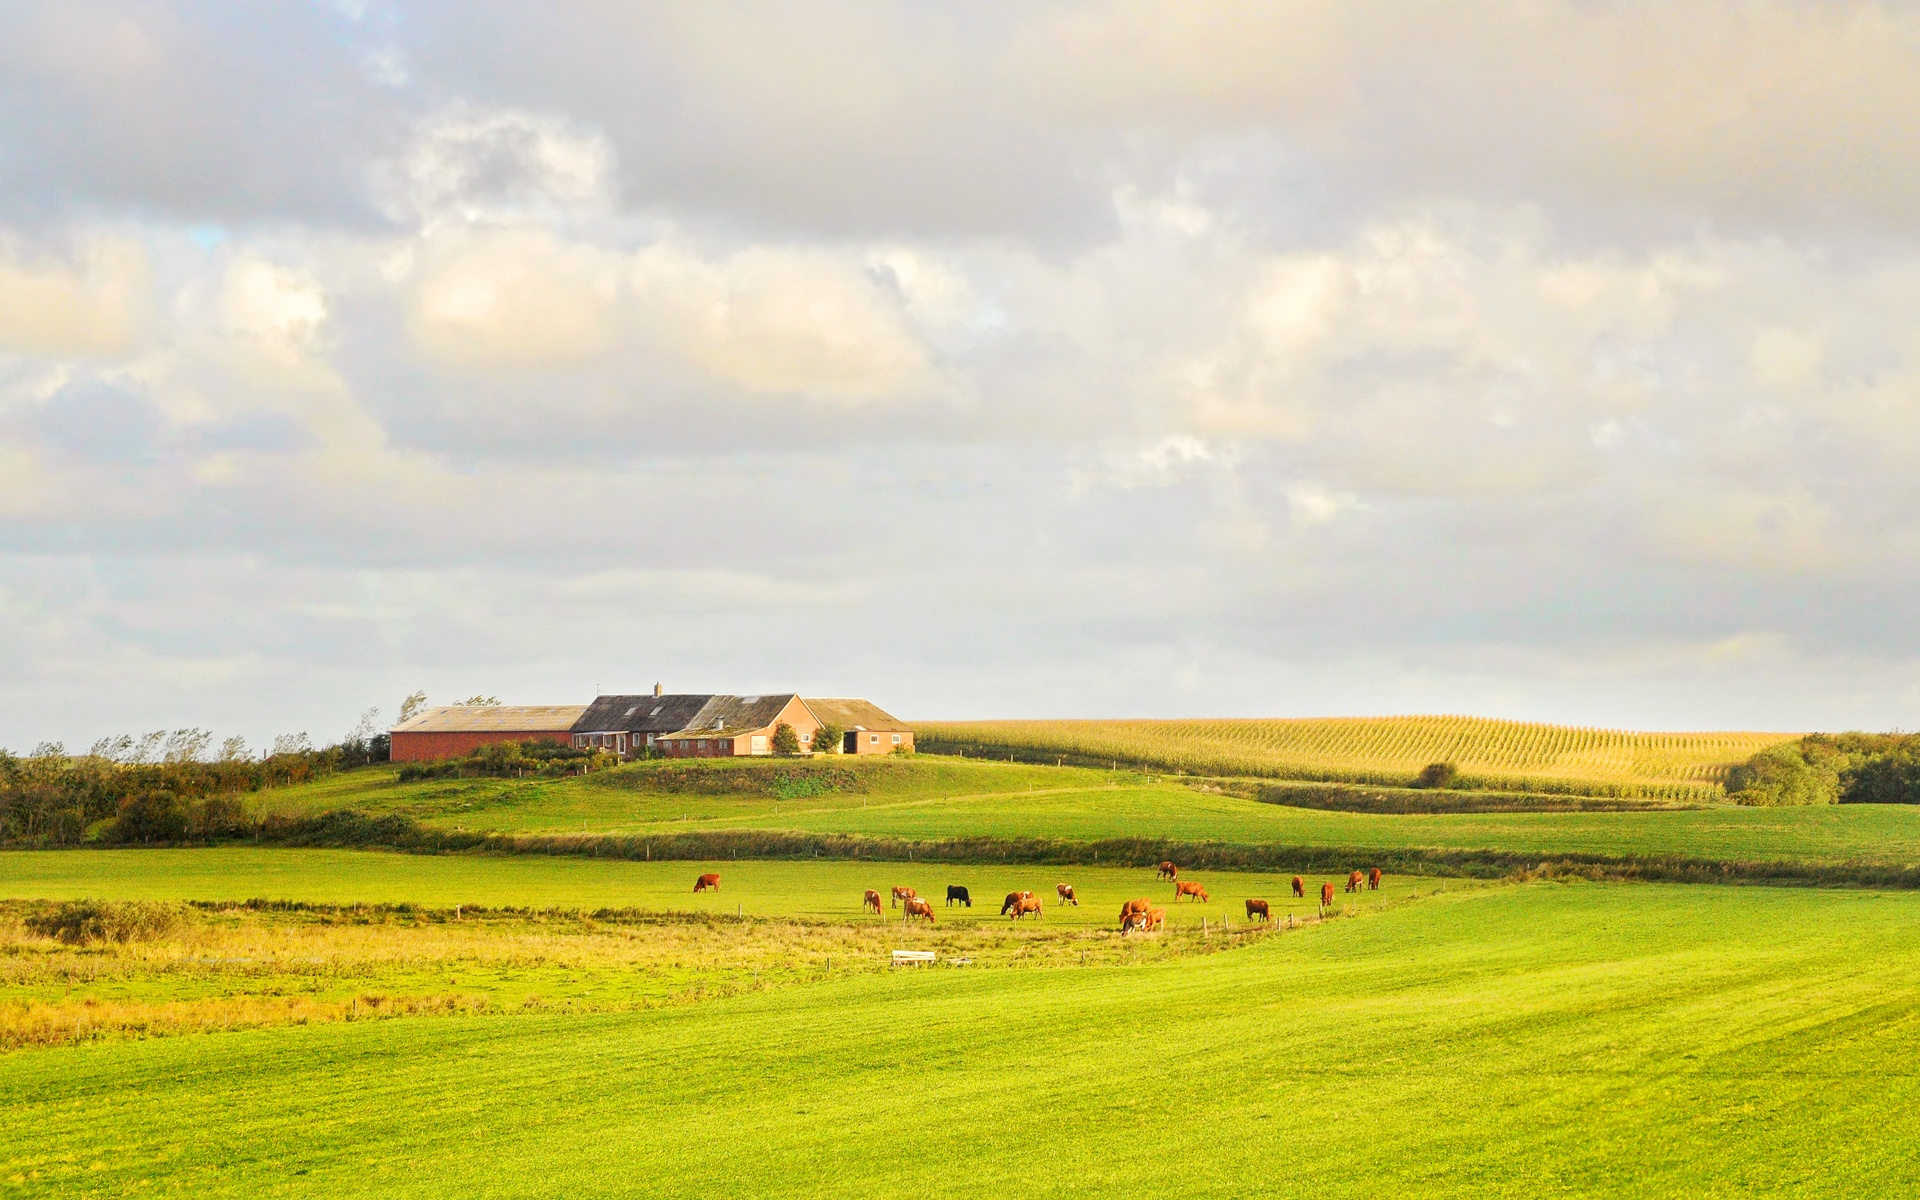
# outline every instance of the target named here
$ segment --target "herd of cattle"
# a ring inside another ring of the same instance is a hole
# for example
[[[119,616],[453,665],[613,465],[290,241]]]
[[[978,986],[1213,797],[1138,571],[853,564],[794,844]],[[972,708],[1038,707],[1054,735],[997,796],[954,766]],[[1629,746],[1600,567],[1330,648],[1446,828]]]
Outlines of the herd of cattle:
[[[1120,912],[1120,932],[1152,932],[1164,926],[1165,908],[1154,907],[1148,898],[1127,901]],[[930,902],[908,886],[893,886],[889,907],[904,907],[903,920],[922,919],[929,924],[937,923]],[[1205,887],[1196,881],[1179,879],[1179,868],[1171,861],[1160,862],[1156,878],[1174,883],[1174,902],[1184,897],[1203,904],[1211,902]],[[1001,907],[1001,915],[1017,920],[1027,916],[1042,917],[1041,900],[1031,891],[1008,892]],[[1345,891],[1378,890],[1383,874],[1377,866],[1364,873],[1355,869],[1347,875]],[[1245,905],[1248,920],[1271,921],[1270,905],[1263,899],[1247,899]],[[946,906],[973,906],[966,886],[949,885],[946,890]],[[1055,888],[1059,904],[1077,907],[1079,903],[1072,884],[1058,883]],[[693,892],[719,891],[720,875],[711,873],[698,876]],[[877,890],[867,889],[864,894],[863,911],[882,913],[882,896]],[[1334,882],[1322,882],[1319,898],[1321,908],[1334,904]],[[1301,876],[1293,876],[1291,883],[1294,898],[1306,898],[1305,883]]]

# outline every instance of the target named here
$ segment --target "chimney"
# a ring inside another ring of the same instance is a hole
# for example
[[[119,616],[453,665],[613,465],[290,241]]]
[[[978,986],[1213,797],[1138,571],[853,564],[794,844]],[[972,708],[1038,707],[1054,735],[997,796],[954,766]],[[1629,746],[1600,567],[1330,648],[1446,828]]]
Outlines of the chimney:
[[[652,693],[657,697],[661,696],[663,693],[663,689],[660,683],[656,682]]]

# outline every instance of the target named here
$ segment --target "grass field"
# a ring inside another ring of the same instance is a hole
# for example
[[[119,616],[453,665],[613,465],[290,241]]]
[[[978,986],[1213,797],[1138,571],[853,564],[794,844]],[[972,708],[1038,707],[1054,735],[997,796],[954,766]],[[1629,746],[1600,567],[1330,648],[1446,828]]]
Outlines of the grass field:
[[[1531,789],[1632,797],[1709,798],[1720,796],[1727,769],[1762,749],[1799,735],[1749,732],[1647,733],[1568,727],[1464,717],[1412,717],[1156,721],[1106,720],[937,722],[918,725],[915,735],[925,747],[980,752],[1011,749],[1030,755],[1058,755],[1206,775],[1331,780],[1404,785],[1430,763],[1452,762],[1470,786]]]
[[[266,802],[295,812],[345,807],[410,815],[431,826],[519,833],[669,833],[709,829],[761,829],[916,838],[993,837],[1090,841],[1134,837],[1388,850],[1398,848],[1662,856],[1762,862],[1920,864],[1920,810],[1902,806],[1862,805],[1764,809],[1719,805],[1683,810],[1533,813],[1369,814],[1286,807],[1136,773],[921,759],[870,764],[883,770],[845,790],[783,801],[763,790],[650,792],[646,766],[564,781],[441,781],[430,785],[396,785],[388,768],[350,772],[316,786],[271,792]]]
[[[626,1010],[819,980],[886,969],[891,949],[925,949],[974,969],[1143,962],[1219,949],[1256,933],[1243,914],[1247,896],[1267,898],[1281,923],[1318,920],[1317,903],[1296,900],[1274,876],[1201,873],[1212,902],[1171,904],[1168,887],[1143,870],[1079,869],[1063,874],[1009,868],[827,862],[628,863],[530,857],[409,858],[389,853],[231,849],[0,854],[0,1048],[298,1023],[486,1012]],[[157,910],[166,927],[135,940],[62,943],[30,923],[80,898],[121,902],[196,902]],[[1328,916],[1356,915],[1464,883],[1388,877],[1379,892],[1342,893]],[[861,893],[902,882],[936,899],[937,925],[905,924],[901,909],[865,912]],[[1114,918],[1121,902],[1143,894],[1168,908],[1165,935],[1121,937]],[[1045,914],[1016,923],[998,916],[998,898],[1022,887],[1041,894]],[[946,882],[965,882],[978,897],[973,908],[942,903]],[[708,869],[722,873],[722,893],[693,894],[689,881]],[[1073,882],[1081,904],[1057,905],[1052,884]]]
[[[1484,1196],[1910,1195],[1920,1183],[1920,1088],[1910,1067],[1920,1043],[1920,897],[1862,892],[1539,883],[1433,896],[1220,953],[1143,965],[872,974],[641,1012],[467,1017],[325,1025],[51,1049],[0,1056],[0,1191],[14,1195],[647,1196]]]

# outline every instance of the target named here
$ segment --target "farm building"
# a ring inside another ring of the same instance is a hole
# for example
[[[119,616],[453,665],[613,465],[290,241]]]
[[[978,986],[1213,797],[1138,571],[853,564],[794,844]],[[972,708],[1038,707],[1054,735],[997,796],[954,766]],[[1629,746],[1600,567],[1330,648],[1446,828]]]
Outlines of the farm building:
[[[536,706],[496,705],[459,705],[430,708],[390,729],[392,762],[431,760],[459,756],[489,743],[546,741],[569,744],[572,728],[586,709],[580,705]]]
[[[574,747],[603,749],[622,756],[630,756],[653,748],[661,736],[691,727],[706,704],[715,698],[709,695],[665,694],[658,684],[651,695],[602,695],[587,707],[570,729]]]
[[[878,754],[899,751],[911,752],[914,746],[912,730],[905,724],[869,702],[861,699],[809,699],[803,702],[819,723],[838,725],[843,731],[842,753],[851,754]]]
[[[710,696],[683,728],[655,738],[654,746],[667,757],[709,757],[770,754],[774,728],[783,723],[793,726],[804,746],[809,744],[820,725],[797,694],[756,696]]]

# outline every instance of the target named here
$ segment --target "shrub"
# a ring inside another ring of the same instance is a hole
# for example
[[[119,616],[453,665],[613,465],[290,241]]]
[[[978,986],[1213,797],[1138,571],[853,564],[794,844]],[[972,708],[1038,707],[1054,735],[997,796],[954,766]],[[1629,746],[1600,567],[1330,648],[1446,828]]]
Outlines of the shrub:
[[[1832,804],[1840,798],[1840,772],[1847,764],[1847,757],[1827,740],[1808,738],[1798,742],[1767,748],[1729,771],[1727,786],[1729,799],[1738,804],[1763,807]]]
[[[183,840],[188,832],[188,813],[177,797],[166,791],[147,791],[122,800],[111,833],[112,840],[127,843],[173,842]]]
[[[841,752],[845,730],[841,726],[831,723],[823,725],[815,732],[812,743],[814,754],[836,754]]]
[[[95,942],[125,942],[157,939],[171,932],[182,920],[182,911],[176,906],[161,903],[82,900],[63,903],[48,910],[27,916],[24,923],[33,933],[71,944]]]
[[[405,764],[397,775],[400,782],[445,778],[510,778],[531,775],[551,777],[602,769],[618,762],[616,757],[603,751],[547,741],[492,743],[478,747],[463,757]]]
[[[787,722],[781,722],[776,725],[771,738],[771,750],[775,755],[789,757],[799,755],[801,748],[799,738],[796,730]]]
[[[1883,757],[1874,758],[1851,768],[1844,774],[1839,799],[1841,803],[1920,804],[1920,753],[1911,748],[1903,748]]]
[[[1452,762],[1434,762],[1424,767],[1415,781],[1415,786],[1430,789],[1443,789],[1452,786],[1458,778],[1459,773],[1457,767]]]

